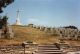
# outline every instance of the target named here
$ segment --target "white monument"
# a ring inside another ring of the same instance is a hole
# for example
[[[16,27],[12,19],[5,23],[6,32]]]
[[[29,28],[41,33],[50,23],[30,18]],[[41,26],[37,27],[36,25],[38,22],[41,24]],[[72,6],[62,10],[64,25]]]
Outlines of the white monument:
[[[20,11],[18,9],[17,13],[17,17],[15,25],[22,25],[20,21],[19,14]]]

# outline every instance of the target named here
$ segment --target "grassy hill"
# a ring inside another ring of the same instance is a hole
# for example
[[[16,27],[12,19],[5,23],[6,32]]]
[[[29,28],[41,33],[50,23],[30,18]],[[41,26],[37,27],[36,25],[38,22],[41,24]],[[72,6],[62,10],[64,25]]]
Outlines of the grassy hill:
[[[53,43],[58,40],[56,39],[59,37],[50,35],[43,31],[41,31],[38,29],[33,28],[25,26],[26,27],[18,26],[12,26],[14,34],[15,34],[15,36],[14,40],[21,42],[26,41],[33,41],[41,44],[44,43],[52,43],[53,41]]]
[[[4,45],[15,44],[20,44],[25,41],[31,41],[35,42],[39,44],[45,44],[58,42],[59,36],[55,36],[50,34],[43,31],[41,31],[38,29],[25,26],[12,26],[12,27],[14,34],[14,38],[12,39],[0,39],[0,45]],[[80,45],[80,41],[66,40],[65,41],[73,45],[75,44]]]
[[[58,39],[58,37],[57,36],[53,36],[43,31],[41,31],[38,29],[25,26],[12,26],[12,27],[14,34],[14,38],[12,39],[0,39],[0,43],[1,45],[4,44],[2,45],[9,44],[19,44],[25,41],[32,41],[37,43],[40,44],[53,43],[57,41]]]

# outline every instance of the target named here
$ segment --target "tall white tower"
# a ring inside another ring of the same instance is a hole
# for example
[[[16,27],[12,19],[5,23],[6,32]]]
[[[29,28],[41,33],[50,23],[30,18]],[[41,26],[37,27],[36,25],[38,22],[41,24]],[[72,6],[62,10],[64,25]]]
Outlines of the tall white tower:
[[[19,14],[20,11],[18,9],[17,13],[17,17],[15,25],[22,25],[20,21]]]

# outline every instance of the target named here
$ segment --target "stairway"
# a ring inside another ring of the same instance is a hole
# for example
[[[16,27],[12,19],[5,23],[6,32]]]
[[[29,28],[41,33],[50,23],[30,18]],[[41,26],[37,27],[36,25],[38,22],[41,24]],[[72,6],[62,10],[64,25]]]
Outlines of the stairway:
[[[36,54],[62,54],[62,51],[55,46],[57,45],[52,44],[48,44],[46,45],[39,45],[38,48],[38,52],[37,50]]]

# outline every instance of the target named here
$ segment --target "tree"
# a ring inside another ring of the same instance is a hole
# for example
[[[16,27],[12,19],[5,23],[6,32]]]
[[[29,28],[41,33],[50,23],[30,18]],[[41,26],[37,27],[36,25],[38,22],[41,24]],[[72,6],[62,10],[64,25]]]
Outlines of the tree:
[[[13,0],[0,0],[0,13],[4,12],[3,11],[2,9],[6,7],[13,2],[15,1]]]
[[[75,26],[70,26],[72,25],[64,27],[62,28],[68,28],[75,29],[79,29]]]

